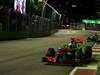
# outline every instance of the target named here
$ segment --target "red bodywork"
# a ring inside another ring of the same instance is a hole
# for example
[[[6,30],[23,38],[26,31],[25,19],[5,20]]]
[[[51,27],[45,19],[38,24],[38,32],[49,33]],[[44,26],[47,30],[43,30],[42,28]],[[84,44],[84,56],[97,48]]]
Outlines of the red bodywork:
[[[43,56],[43,61],[46,62],[44,61],[51,62],[56,62],[56,58],[54,57],[45,56],[44,58]]]
[[[85,41],[85,39],[83,38],[72,38],[72,41],[77,43],[81,43]]]
[[[43,57],[44,61],[51,62],[56,62],[57,58],[56,57],[52,57],[47,56]],[[63,52],[56,52],[56,55],[63,55],[65,53]]]
[[[64,55],[63,54],[65,53],[63,52],[56,52],[56,54]]]

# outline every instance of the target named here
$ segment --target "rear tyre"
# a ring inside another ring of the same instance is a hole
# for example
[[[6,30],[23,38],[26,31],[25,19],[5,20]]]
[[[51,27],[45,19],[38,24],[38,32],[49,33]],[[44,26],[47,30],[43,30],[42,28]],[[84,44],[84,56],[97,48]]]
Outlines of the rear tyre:
[[[54,48],[49,48],[46,55],[47,56],[51,57],[55,57],[55,52]]]
[[[85,56],[86,60],[87,58],[91,58],[92,56],[92,47],[91,46],[87,46],[85,52]]]
[[[76,65],[80,64],[81,60],[82,60],[82,56],[83,56],[82,50],[74,50],[74,53],[72,59],[72,64]]]

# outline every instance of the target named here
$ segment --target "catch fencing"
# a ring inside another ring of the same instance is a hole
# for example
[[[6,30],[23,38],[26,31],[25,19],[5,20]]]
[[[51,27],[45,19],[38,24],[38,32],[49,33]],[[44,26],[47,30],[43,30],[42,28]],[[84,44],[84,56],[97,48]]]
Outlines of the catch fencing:
[[[11,12],[13,13],[11,14],[6,14],[0,18],[4,19],[2,20],[4,21],[0,21],[0,32],[46,32],[50,31],[54,29],[57,29],[59,26],[59,22],[51,20],[52,19],[45,18],[38,16],[33,16],[31,17],[28,15],[23,16],[23,15],[16,13]]]

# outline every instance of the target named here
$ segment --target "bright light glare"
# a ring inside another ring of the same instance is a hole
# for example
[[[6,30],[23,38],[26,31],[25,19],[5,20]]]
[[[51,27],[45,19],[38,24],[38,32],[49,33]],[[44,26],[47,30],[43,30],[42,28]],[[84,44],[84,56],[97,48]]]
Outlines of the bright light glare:
[[[89,23],[100,24],[100,20],[93,20],[87,19],[83,19],[82,22],[85,23]]]
[[[39,0],[39,2],[42,2],[44,0]]]
[[[99,21],[98,19],[97,24],[100,24],[100,20]]]
[[[77,7],[77,5],[72,5],[72,7]]]

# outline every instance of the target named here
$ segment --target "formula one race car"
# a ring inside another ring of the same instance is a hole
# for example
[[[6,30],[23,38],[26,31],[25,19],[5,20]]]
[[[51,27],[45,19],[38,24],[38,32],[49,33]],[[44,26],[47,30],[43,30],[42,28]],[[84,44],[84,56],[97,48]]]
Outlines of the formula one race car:
[[[100,42],[99,35],[95,34],[92,35],[87,38],[88,41],[99,42]]]
[[[72,38],[71,41],[71,43],[67,45],[63,45],[65,46],[62,48],[58,48],[57,52],[56,50],[55,52],[54,48],[49,48],[47,52],[46,57],[45,55],[42,59],[42,62],[46,62],[51,64],[52,63],[59,63],[74,64],[78,64],[82,62],[86,59],[91,58],[92,54],[92,47],[90,46],[84,46],[85,39],[81,38]]]

